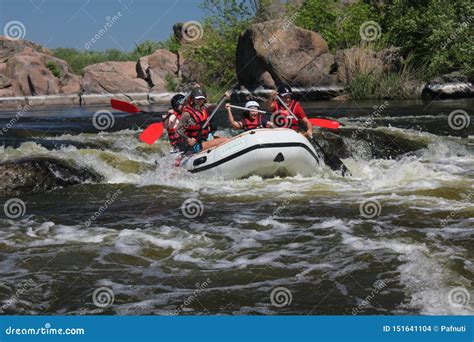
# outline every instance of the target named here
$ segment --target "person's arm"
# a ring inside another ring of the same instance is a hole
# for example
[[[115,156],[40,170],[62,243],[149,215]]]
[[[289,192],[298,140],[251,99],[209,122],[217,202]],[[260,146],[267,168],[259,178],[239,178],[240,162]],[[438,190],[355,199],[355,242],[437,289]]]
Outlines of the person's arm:
[[[172,125],[172,123],[170,121],[173,115],[173,110],[171,109],[169,109],[167,113],[163,115],[163,126],[166,130],[170,128]]]
[[[196,143],[196,139],[192,138],[190,138],[185,134],[186,128],[193,124],[192,120],[193,120],[189,113],[188,112],[184,112],[181,117],[181,119],[177,127],[177,131],[180,136],[186,141],[189,146],[194,146]]]
[[[304,125],[306,128],[305,136],[310,137],[313,135],[313,127],[306,114],[301,106],[299,102],[298,102],[295,108],[294,113],[297,117]]]
[[[231,125],[233,129],[242,129],[242,124],[234,119],[231,108],[229,104],[226,104],[225,106],[227,110],[227,114],[228,120]]]
[[[272,90],[271,94],[267,99],[265,103],[265,106],[269,112],[273,113],[274,112],[276,108],[275,107],[275,102],[276,91],[274,90]]]
[[[273,128],[274,126],[272,122],[265,117],[262,117],[262,126],[266,128]]]

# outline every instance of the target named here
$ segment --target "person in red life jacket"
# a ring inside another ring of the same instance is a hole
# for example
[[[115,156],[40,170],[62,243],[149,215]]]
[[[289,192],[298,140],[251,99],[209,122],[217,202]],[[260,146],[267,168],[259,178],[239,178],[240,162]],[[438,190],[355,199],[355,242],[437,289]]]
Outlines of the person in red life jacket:
[[[205,106],[206,100],[206,94],[199,88],[194,88],[191,92],[188,100],[188,104],[182,109],[181,119],[176,129],[178,133],[184,140],[187,144],[187,147],[180,150],[185,151],[191,149],[195,153],[217,146],[227,141],[229,139],[222,137],[214,138],[210,130],[210,123],[205,128],[204,126],[209,117],[207,110]]]
[[[230,104],[226,104],[228,119],[233,129],[242,129],[245,131],[261,128],[270,128],[274,126],[268,119],[264,118],[262,114],[256,111],[259,109],[259,104],[255,101],[248,101],[245,105],[246,110],[243,114],[243,118],[239,121],[235,121],[231,109]]]
[[[309,139],[313,133],[313,127],[311,123],[308,119],[300,103],[292,98],[292,90],[287,86],[282,85],[278,87],[276,92],[272,91],[272,96],[269,97],[266,104],[269,111],[273,113],[272,117],[275,126],[281,126],[279,124],[284,118],[282,126],[291,128],[295,130],[299,130],[304,129],[304,133]],[[283,105],[275,98],[277,93],[296,117],[297,119],[293,118]]]
[[[182,111],[184,104],[185,96],[181,94],[176,94],[171,100],[171,107],[167,113],[163,117],[163,127],[167,130],[168,136],[170,143],[175,150],[181,150],[185,149],[187,145],[184,138],[180,136],[177,130],[181,117]]]

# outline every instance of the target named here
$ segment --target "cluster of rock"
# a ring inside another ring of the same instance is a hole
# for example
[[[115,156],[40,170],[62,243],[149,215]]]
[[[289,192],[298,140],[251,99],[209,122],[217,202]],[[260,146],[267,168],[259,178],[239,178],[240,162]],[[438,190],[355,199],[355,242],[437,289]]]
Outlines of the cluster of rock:
[[[289,84],[307,94],[305,99],[314,99],[314,94],[319,98],[331,98],[344,92],[344,86],[351,76],[359,72],[365,74],[384,72],[396,72],[400,70],[403,64],[403,58],[399,48],[393,47],[376,52],[368,48],[352,48],[331,53],[326,42],[321,35],[313,31],[303,29],[296,26],[289,19],[284,20],[272,20],[252,25],[246,31],[241,34],[236,51],[236,72],[242,90],[247,90],[252,92],[272,88],[281,83]],[[457,74],[438,77],[423,88],[423,95],[432,98],[474,97],[473,80],[468,77]]]
[[[356,72],[398,71],[403,61],[399,48],[391,48],[376,52],[369,49],[353,48],[330,53],[326,42],[320,34],[297,27],[290,20],[271,20],[251,25],[239,38],[236,54],[236,69],[239,85],[236,91],[252,92],[275,88],[278,84],[283,83],[302,89],[308,94],[307,99],[330,98],[343,94],[346,81]],[[161,49],[134,62],[107,62],[91,65],[84,68],[82,76],[74,74],[66,62],[53,56],[52,52],[37,44],[24,40],[12,41],[0,35],[0,98],[11,97],[27,97],[43,95],[68,95],[87,96],[87,94],[143,94],[148,99],[148,94],[158,94],[166,92],[169,85],[174,83],[184,85],[197,81],[192,61],[187,61],[180,55]],[[464,97],[474,97],[473,80],[461,75],[452,75],[438,78],[426,85],[423,91],[424,95],[431,98]],[[174,31],[180,33],[180,26],[175,24]]]

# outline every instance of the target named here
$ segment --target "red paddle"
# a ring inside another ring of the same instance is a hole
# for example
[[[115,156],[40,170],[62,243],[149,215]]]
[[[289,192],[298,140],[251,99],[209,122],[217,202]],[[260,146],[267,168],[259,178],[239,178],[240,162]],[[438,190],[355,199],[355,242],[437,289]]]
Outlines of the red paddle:
[[[139,139],[144,142],[150,145],[151,145],[157,140],[161,137],[164,128],[162,123],[154,123],[149,126],[140,134]]]
[[[164,128],[162,123],[154,123],[150,125],[140,134],[139,139],[144,142],[151,145],[160,138],[163,133]],[[152,114],[152,112],[145,111],[140,109],[134,105],[130,103],[114,99],[111,99],[111,107],[118,110],[129,113],[139,113]]]
[[[333,129],[337,129],[340,127],[340,123],[336,121],[332,120],[324,119],[313,118],[309,118],[309,120],[313,126],[316,126],[324,128]]]

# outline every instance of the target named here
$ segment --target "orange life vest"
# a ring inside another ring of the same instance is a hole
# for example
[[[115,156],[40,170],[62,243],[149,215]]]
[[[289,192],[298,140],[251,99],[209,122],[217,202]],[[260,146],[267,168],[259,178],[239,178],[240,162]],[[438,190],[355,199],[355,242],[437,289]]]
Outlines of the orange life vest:
[[[188,105],[183,109],[183,113],[187,111],[190,115],[192,120],[192,124],[186,127],[185,134],[187,136],[190,138],[195,138],[198,142],[203,141],[207,139],[209,134],[209,125],[203,129],[203,127],[209,116],[206,109],[204,108],[200,111]]]
[[[291,115],[286,109],[286,108],[277,101],[274,101],[275,109],[274,113],[280,113],[281,116],[288,117],[287,119],[286,117],[286,123],[282,126],[284,127],[288,127],[295,130],[299,130],[300,126],[299,125],[299,120],[291,116]],[[288,107],[291,111],[293,114],[295,109],[298,102],[294,100],[293,99]],[[291,124],[290,122],[291,119]]]
[[[173,146],[175,146],[180,142],[184,140],[179,134],[176,128],[171,128],[168,124],[167,132],[170,143]],[[168,118],[172,115],[174,115],[179,121],[181,118],[181,114],[179,113],[175,110],[173,110],[173,112],[167,114],[166,118]],[[175,127],[177,126],[176,124]]]
[[[262,117],[261,115],[257,115],[257,116],[253,121],[246,117],[245,117],[241,120],[240,121],[242,125],[243,130],[246,131],[264,127],[263,126],[262,123]]]

